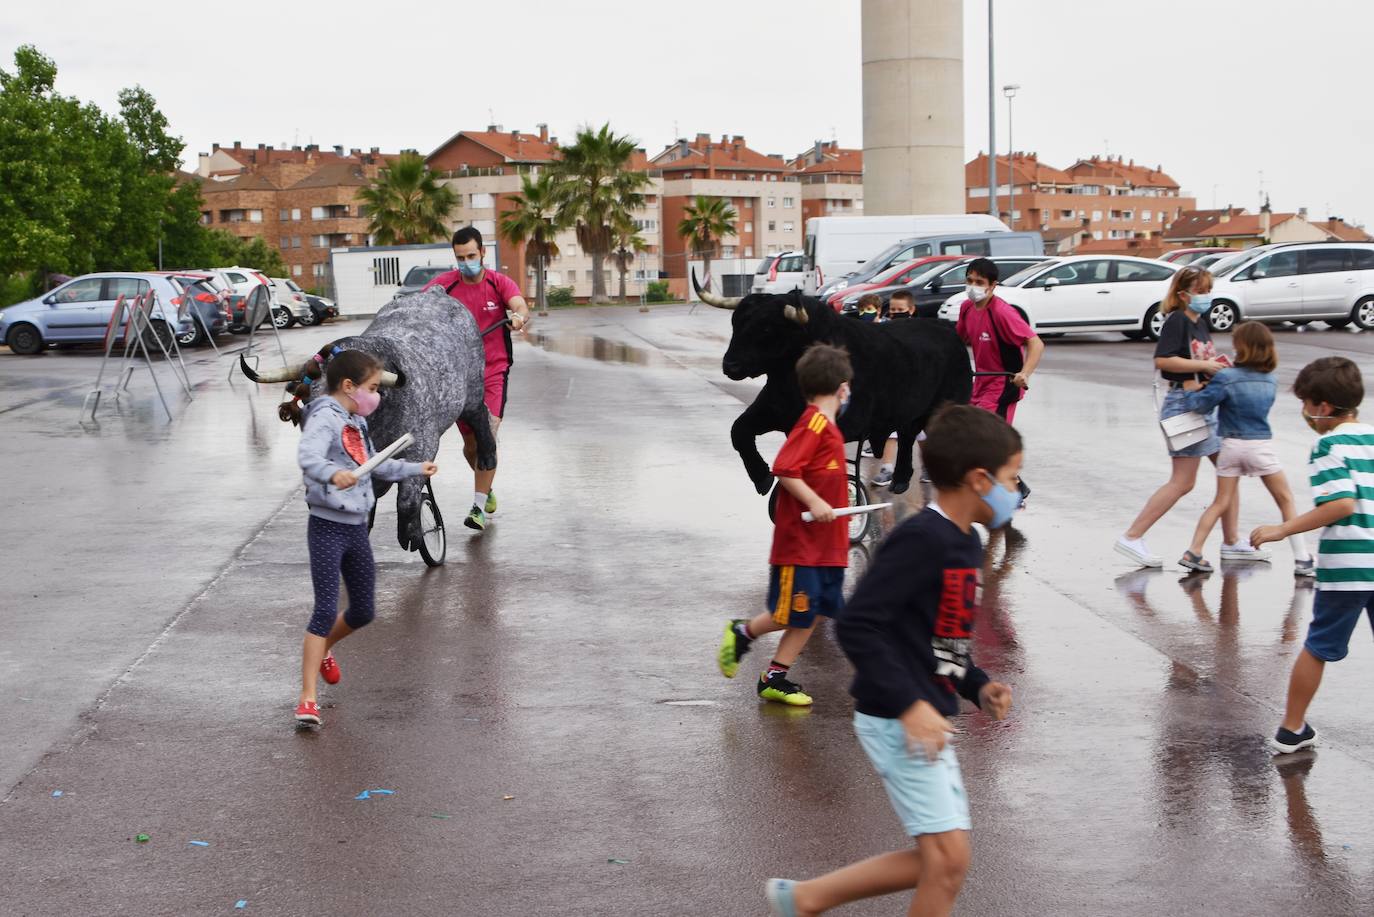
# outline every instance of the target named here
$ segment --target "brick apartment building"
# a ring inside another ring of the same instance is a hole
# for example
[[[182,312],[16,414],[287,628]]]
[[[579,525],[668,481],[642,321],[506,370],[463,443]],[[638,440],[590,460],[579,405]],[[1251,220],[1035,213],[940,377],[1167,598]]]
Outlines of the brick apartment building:
[[[290,277],[306,289],[330,290],[330,251],[332,247],[366,244],[368,221],[355,197],[359,189],[369,184],[392,156],[374,148],[366,152],[356,149],[345,152],[342,146],[323,151],[316,145],[280,149],[262,145],[249,149],[236,142],[232,147],[215,145],[210,153],[200,154],[197,172],[203,199],[202,224],[246,238],[258,236],[280,249]]]
[[[781,155],[766,155],[750,148],[741,135],[722,135],[720,141],[712,141],[710,134],[700,133],[692,140],[680,139],[649,160],[646,166],[650,175],[661,182],[662,269],[668,278],[686,278],[688,261],[696,259],[676,230],[696,196],[726,198],[737,213],[737,234],[721,240],[719,257],[750,259],[802,246],[802,182]]]
[[[1196,199],[1183,195],[1177,182],[1157,167],[1151,168],[1117,157],[1081,159],[1065,170],[1040,162],[1036,153],[1018,153],[998,157],[998,211],[1013,229],[1055,234],[1078,233],[1083,240],[1150,239],[1160,235],[1183,212],[1195,209]],[[983,153],[965,165],[968,213],[988,212],[988,157]]]
[[[541,123],[536,134],[508,131],[492,124],[483,131],[459,131],[434,150],[426,159],[428,167],[458,194],[460,205],[450,217],[454,227],[472,225],[480,230],[485,239],[497,240],[500,215],[512,209],[510,198],[521,191],[523,176],[535,177],[558,157],[558,142]],[[638,295],[641,282],[658,278],[661,240],[659,184],[656,180],[645,192],[645,207],[634,216],[647,249],[627,274],[627,294]],[[548,267],[548,286],[570,286],[578,298],[590,297],[592,286],[592,259],[578,248],[575,233],[571,230],[558,235],[559,254]],[[502,271],[513,277],[528,293],[534,289],[534,265],[522,247],[498,240]],[[602,267],[607,291],[613,297],[618,290],[619,275],[609,258]],[[636,156],[635,165],[642,169],[647,161],[642,150]]]
[[[816,141],[811,149],[794,157],[787,165],[797,173],[802,184],[802,224],[804,237],[806,223],[814,216],[863,216],[863,150],[842,148],[835,142]]]

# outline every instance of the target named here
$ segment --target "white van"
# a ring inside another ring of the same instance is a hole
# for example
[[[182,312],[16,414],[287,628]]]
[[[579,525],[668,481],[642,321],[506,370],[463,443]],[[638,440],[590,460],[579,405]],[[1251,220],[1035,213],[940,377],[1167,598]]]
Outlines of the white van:
[[[872,216],[854,217],[816,217],[807,221],[804,248],[806,277],[804,292],[814,296],[820,287],[853,271],[883,249],[902,240],[920,236],[966,233],[1006,232],[1011,230],[1004,222],[987,214],[951,214],[945,215]]]

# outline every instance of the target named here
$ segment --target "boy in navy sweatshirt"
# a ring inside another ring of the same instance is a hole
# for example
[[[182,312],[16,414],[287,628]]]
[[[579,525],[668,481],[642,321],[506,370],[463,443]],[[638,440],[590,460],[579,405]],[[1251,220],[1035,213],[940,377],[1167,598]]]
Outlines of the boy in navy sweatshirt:
[[[973,523],[995,528],[1008,524],[1021,501],[1017,487],[1023,448],[1018,433],[997,415],[966,405],[944,409],[927,427],[921,458],[937,493],[926,509],[902,522],[883,543],[837,625],[839,641],[854,666],[855,730],[915,848],[876,856],[808,881],[769,879],[765,893],[776,917],[808,917],[861,898],[917,889],[911,914],[944,915],[951,912],[969,866],[971,822],[958,762],[949,738],[961,696],[999,720],[1007,716],[1012,700],[1010,687],[992,680],[971,661],[972,630],[980,599],[983,547]]]

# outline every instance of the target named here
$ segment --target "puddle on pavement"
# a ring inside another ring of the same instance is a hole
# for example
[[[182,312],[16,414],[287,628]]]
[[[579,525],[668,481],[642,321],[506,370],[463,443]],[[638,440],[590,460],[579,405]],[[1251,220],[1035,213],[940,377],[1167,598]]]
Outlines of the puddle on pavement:
[[[625,343],[594,335],[548,334],[534,331],[529,337],[530,343],[546,351],[604,362],[631,365],[669,366],[673,364],[657,351],[636,347]]]

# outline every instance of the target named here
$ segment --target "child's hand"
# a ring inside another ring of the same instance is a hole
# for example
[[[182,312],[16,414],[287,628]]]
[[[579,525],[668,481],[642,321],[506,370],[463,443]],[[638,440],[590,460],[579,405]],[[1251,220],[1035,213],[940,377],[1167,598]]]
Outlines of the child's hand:
[[[836,518],[834,508],[823,500],[819,499],[808,505],[808,509],[812,514],[814,522],[823,523],[833,522]]]
[[[1250,542],[1253,547],[1258,548],[1264,544],[1278,541],[1283,539],[1281,526],[1273,525],[1261,526],[1254,529],[1250,537]]]
[[[352,473],[346,470],[340,470],[333,475],[330,482],[337,488],[341,490],[349,489],[357,483],[357,477]]]
[[[1199,362],[1199,371],[1209,376],[1214,375],[1227,367],[1217,360],[1204,360]]]
[[[954,728],[947,718],[942,715],[927,701],[921,700],[911,706],[900,718],[907,735],[909,753],[923,753],[928,760],[934,761],[944,748]]]
[[[438,471],[438,465],[432,462],[421,463],[421,472],[424,477],[433,477]]]
[[[998,682],[990,682],[982,687],[979,694],[981,709],[997,721],[1005,719],[1012,705],[1012,692],[1008,685]]]

